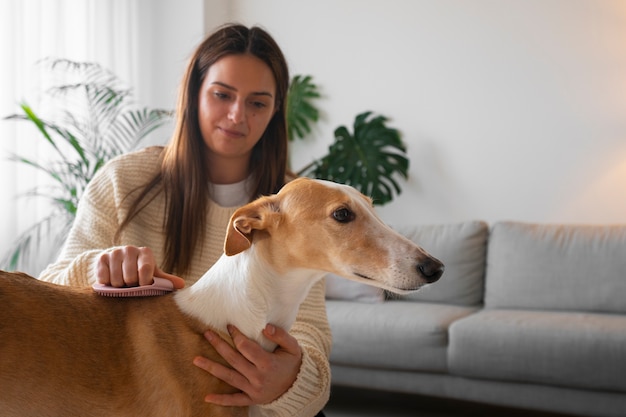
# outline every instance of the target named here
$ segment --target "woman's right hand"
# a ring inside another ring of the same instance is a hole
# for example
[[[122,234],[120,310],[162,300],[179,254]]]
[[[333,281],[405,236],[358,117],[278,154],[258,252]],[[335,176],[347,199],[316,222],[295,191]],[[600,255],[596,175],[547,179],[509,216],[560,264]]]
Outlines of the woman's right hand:
[[[114,248],[102,254],[97,261],[97,282],[101,284],[110,285],[116,287],[150,285],[153,281],[153,277],[158,277],[167,279],[173,282],[174,288],[179,289],[184,287],[185,283],[183,279],[177,276],[170,274],[164,272],[157,267],[155,258],[151,249],[147,247],[139,247],[127,245],[127,246]]]

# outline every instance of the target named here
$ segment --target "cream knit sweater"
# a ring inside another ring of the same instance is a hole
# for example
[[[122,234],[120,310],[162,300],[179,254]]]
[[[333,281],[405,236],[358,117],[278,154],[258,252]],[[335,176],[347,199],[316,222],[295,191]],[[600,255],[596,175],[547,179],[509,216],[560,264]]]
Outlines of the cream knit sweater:
[[[160,166],[162,147],[152,147],[117,157],[101,169],[89,184],[80,202],[75,221],[58,260],[43,271],[39,279],[64,285],[85,286],[95,282],[95,263],[100,254],[115,246],[114,236],[119,224],[124,218],[132,198],[125,198],[130,192],[147,183],[156,173]],[[304,354],[299,375],[291,388],[277,400],[261,407],[263,416],[313,416],[328,402],[330,386],[330,370],[328,360],[330,352],[331,336],[326,314],[324,298],[324,286],[322,281],[315,285],[300,308],[297,318],[290,332],[298,340]],[[206,220],[206,237],[204,247],[196,247],[190,271],[184,278],[187,285],[193,284],[221,256],[227,224],[236,207],[223,208],[211,201]],[[165,201],[162,191],[122,232],[120,245],[150,246],[158,262],[163,259],[163,245],[164,241],[163,224]]]

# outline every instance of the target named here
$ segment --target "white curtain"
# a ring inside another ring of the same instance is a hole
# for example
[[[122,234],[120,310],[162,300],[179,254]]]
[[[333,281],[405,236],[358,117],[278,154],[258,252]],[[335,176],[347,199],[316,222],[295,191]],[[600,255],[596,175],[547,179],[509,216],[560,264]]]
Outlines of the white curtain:
[[[0,0],[0,193],[4,198],[0,208],[0,259],[11,246],[15,238],[49,211],[46,203],[19,196],[47,179],[37,175],[33,169],[7,159],[14,153],[37,159],[40,154],[50,151],[29,123],[3,120],[6,116],[19,112],[18,104],[24,101],[37,110],[42,93],[41,88],[44,75],[35,62],[47,57],[67,58],[76,61],[97,62],[115,73],[127,84],[133,86],[139,85],[139,37],[138,30],[139,0]],[[34,265],[26,271],[36,276],[43,265]]]

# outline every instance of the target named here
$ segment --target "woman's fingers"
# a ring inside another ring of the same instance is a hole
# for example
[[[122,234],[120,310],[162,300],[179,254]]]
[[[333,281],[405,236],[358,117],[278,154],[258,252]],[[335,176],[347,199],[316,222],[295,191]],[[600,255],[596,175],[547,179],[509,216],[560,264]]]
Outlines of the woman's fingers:
[[[283,329],[268,324],[263,331],[267,338],[277,343],[276,349],[272,352],[267,352],[256,342],[248,338],[234,326],[227,326],[235,347],[234,348],[212,331],[206,331],[205,337],[230,366],[230,368],[205,358],[199,357],[195,358],[194,364],[234,387],[242,391],[242,393],[225,395],[208,394],[204,401],[222,405],[241,405],[266,404],[278,398],[289,389],[297,377],[302,361],[302,351],[296,339]]]
[[[185,281],[180,277],[164,272],[157,267],[155,258],[151,249],[147,247],[139,247],[129,246],[114,248],[102,254],[98,260],[96,269],[97,277],[97,282],[107,285],[111,285],[115,287],[134,286],[140,285],[140,286],[152,284],[155,276],[170,280],[174,285],[174,289],[179,289],[184,287]]]

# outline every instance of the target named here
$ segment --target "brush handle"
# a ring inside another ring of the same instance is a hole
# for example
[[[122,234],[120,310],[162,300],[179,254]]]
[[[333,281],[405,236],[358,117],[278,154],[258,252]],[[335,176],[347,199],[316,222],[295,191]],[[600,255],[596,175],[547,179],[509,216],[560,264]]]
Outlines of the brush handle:
[[[149,285],[133,287],[115,287],[108,285],[96,283],[92,286],[95,292],[103,296],[120,297],[139,297],[163,295],[173,291],[174,290],[173,283],[169,280],[163,278],[153,277],[154,282]]]

